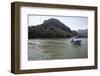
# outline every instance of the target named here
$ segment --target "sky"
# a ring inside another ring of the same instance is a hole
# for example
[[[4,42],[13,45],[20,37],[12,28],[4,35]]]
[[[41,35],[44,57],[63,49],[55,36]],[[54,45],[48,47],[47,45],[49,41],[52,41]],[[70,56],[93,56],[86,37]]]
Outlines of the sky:
[[[67,26],[72,30],[77,30],[84,29],[88,29],[88,17],[81,17],[75,16],[77,17],[73,16],[54,16],[40,15],[29,15],[28,18],[28,26],[35,26],[39,24],[42,24],[44,20],[49,20],[47,19],[53,18],[57,19],[63,23]]]

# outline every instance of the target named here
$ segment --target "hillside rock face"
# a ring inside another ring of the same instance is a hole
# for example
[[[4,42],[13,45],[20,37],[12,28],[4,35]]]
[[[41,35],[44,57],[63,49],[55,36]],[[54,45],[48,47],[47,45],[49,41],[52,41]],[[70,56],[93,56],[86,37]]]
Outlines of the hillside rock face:
[[[68,38],[73,36],[73,33],[69,27],[68,27],[64,24],[58,20],[53,18],[46,20],[41,24],[36,26],[29,26],[28,29],[28,37],[29,39],[36,38]]]
[[[67,32],[71,32],[70,28],[68,27],[64,24],[58,20],[53,18],[50,19],[45,21],[44,22],[44,27],[46,24],[47,28],[49,26],[53,26],[57,28],[61,29]]]

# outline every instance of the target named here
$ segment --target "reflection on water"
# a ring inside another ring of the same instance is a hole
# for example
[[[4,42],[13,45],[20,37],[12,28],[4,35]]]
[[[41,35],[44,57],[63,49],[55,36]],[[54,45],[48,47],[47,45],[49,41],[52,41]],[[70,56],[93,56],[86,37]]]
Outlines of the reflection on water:
[[[44,60],[59,59],[70,59],[83,58],[87,58],[88,56],[88,49],[87,38],[80,38],[82,41],[81,45],[75,45],[75,44],[73,45],[70,41],[70,39],[66,38],[68,39],[32,39],[28,40],[28,60]]]

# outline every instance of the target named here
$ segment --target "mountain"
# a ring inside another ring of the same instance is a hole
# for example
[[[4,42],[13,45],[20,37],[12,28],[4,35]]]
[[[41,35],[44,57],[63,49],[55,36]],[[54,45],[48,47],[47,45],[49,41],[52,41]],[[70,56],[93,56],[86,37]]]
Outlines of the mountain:
[[[79,37],[82,38],[87,38],[88,36],[88,29],[84,29],[82,30],[78,30],[77,32]]]
[[[73,36],[73,33],[69,27],[68,27],[60,21],[56,19],[52,18],[51,18],[47,20],[45,20],[42,24],[35,26],[29,26],[28,29],[28,37],[29,39],[34,38],[68,38]]]
[[[57,28],[61,29],[68,32],[71,32],[70,28],[68,27],[64,24],[58,20],[53,18],[47,20],[45,20],[43,24],[43,25],[48,27],[49,26],[53,26]]]

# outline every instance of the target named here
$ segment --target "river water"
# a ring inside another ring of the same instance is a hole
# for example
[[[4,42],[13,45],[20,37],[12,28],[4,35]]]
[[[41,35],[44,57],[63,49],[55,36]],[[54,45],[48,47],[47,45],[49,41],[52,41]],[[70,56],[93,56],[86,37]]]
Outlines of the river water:
[[[66,38],[64,39],[29,39],[28,42],[28,59],[29,61],[34,60],[46,60],[61,59],[72,59],[87,58],[88,56],[88,42],[87,40],[89,39],[85,38],[80,38],[82,41],[81,45],[77,45],[73,44],[70,42],[71,40],[70,38]]]

